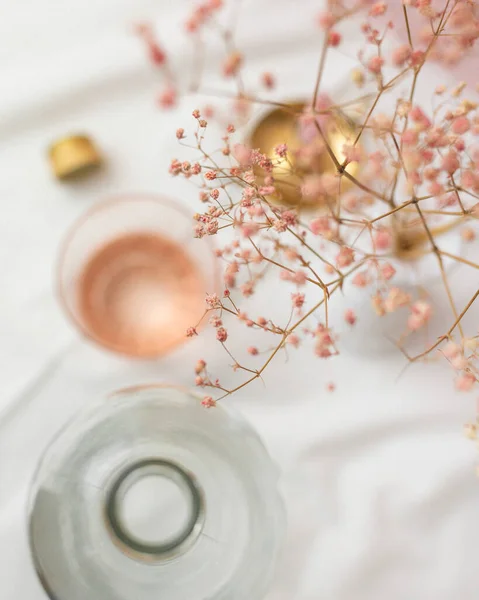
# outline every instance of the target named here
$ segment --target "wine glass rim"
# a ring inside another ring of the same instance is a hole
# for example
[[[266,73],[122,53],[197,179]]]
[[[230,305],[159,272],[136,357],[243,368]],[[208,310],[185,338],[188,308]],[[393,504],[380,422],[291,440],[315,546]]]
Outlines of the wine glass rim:
[[[66,300],[66,291],[62,276],[64,271],[67,252],[74,237],[89,220],[96,215],[120,205],[148,202],[173,209],[186,218],[192,218],[193,212],[188,209],[183,201],[159,194],[143,192],[137,193],[127,192],[110,196],[97,202],[76,219],[68,229],[59,247],[58,256],[55,272],[55,293],[63,310],[71,324],[81,333],[84,338],[111,352],[131,358],[141,360],[158,358],[165,355],[174,348],[179,347],[187,341],[186,334],[184,340],[174,340],[160,351],[152,351],[133,354],[113,344],[106,344],[86,328],[76,316]],[[214,244],[210,236],[202,241],[207,244],[212,258],[212,273],[208,274],[215,292],[219,290],[219,272],[218,263],[214,258]]]

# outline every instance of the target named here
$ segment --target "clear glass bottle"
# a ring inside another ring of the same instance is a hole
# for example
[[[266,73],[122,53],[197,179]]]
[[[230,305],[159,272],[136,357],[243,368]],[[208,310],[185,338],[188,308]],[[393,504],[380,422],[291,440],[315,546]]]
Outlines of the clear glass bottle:
[[[83,412],[58,434],[41,459],[32,486],[29,513],[30,548],[37,573],[47,593],[54,600],[207,600],[254,600],[262,598],[268,589],[284,527],[284,509],[277,487],[278,472],[257,434],[240,416],[223,406],[208,410],[202,407],[197,397],[181,388],[155,387],[125,389]]]

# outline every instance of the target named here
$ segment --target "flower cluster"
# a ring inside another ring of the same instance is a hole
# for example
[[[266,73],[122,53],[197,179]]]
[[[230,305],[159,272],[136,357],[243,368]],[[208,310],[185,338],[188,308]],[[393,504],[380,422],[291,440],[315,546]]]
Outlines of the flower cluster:
[[[214,125],[221,128],[221,147],[210,150],[205,141],[212,113],[195,108],[192,114],[194,128],[185,123],[175,133],[180,145],[196,152],[195,161],[171,160],[170,174],[195,182],[205,209],[195,215],[194,236],[222,236],[215,253],[223,267],[225,294],[206,297],[205,317],[215,329],[216,338],[233,361],[234,370],[244,373],[245,379],[230,388],[208,374],[202,361],[196,366],[196,382],[219,400],[259,378],[277,355],[310,340],[319,359],[329,359],[341,351],[341,340],[334,332],[328,307],[338,295],[356,292],[367,296],[366,308],[384,319],[393,314],[402,317],[404,328],[397,345],[410,362],[433,356],[446,358],[455,374],[455,387],[462,391],[476,390],[479,377],[479,330],[466,331],[465,316],[479,306],[479,284],[471,297],[462,300],[450,280],[448,265],[460,265],[477,278],[478,264],[442,242],[453,236],[461,244],[474,242],[479,218],[479,106],[466,84],[436,86],[426,99],[418,94],[418,80],[428,77],[427,64],[432,61],[448,66],[472,51],[479,34],[479,20],[475,2],[460,0],[397,0],[386,2],[328,0],[326,10],[314,16],[323,40],[318,70],[311,82],[312,94],[301,103],[285,105],[280,97],[270,103],[270,115],[277,111],[290,120],[292,134],[268,147],[259,147],[238,127],[257,105],[263,108],[269,102],[246,90],[242,74],[247,65],[242,52],[235,46],[233,30],[219,27],[225,50],[219,69],[224,78],[238,86],[228,104],[229,123],[218,117]],[[359,25],[357,65],[351,73],[350,98],[336,98],[324,93],[322,79],[329,52],[344,43],[343,24],[354,19]],[[433,340],[428,335],[436,313],[435,300],[420,282],[405,282],[397,273],[405,266],[410,269],[427,259],[449,303],[450,313],[439,317],[444,329]],[[265,278],[275,274],[285,288],[285,312],[283,320],[252,315],[246,300],[257,292]],[[222,9],[222,1],[207,0],[199,4],[186,24],[190,34],[208,28]],[[233,334],[238,323],[249,329],[255,344],[246,345],[245,360],[235,358]],[[143,33],[153,63],[163,66],[164,57],[146,29]],[[352,331],[361,320],[361,312],[350,307],[343,311],[344,324]],[[277,78],[269,71],[260,76],[262,89],[274,89]],[[412,355],[407,348],[409,340],[422,341],[425,349]],[[401,42],[390,32],[399,26],[406,34]],[[388,15],[400,4],[401,24]],[[387,112],[381,103],[386,96],[395,98]],[[214,406],[213,396],[205,396],[204,405]],[[193,324],[186,335],[196,335],[198,324]],[[264,331],[264,349],[256,338]]]

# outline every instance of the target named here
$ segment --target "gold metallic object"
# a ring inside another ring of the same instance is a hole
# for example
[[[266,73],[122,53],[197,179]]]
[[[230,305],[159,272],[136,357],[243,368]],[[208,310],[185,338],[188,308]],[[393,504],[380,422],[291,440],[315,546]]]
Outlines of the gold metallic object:
[[[56,177],[62,180],[75,177],[100,166],[102,162],[102,158],[98,150],[92,140],[87,135],[73,135],[61,139],[53,143],[49,149],[49,156],[53,171]]]
[[[299,206],[315,208],[325,204],[324,196],[313,198],[305,198],[300,191],[305,176],[312,174],[336,174],[337,171],[333,161],[324,146],[308,165],[301,155],[310,143],[306,144],[301,137],[300,120],[306,106],[304,102],[296,102],[284,107],[275,108],[264,116],[256,125],[247,142],[251,148],[258,149],[274,161],[273,175],[278,194],[271,197],[276,203],[291,206]],[[331,114],[325,135],[329,145],[340,163],[345,157],[342,151],[343,145],[354,141],[355,133],[355,125],[344,115],[338,112]],[[274,150],[276,146],[285,143],[288,147],[287,157],[282,159],[277,157]],[[338,190],[345,191],[350,187],[351,182],[343,176],[340,189],[338,180]],[[357,172],[359,164],[355,162],[347,166],[346,170],[353,175]],[[264,177],[266,172],[259,168],[254,171],[259,178]],[[316,144],[322,144],[320,137],[316,134]]]
[[[393,251],[395,256],[401,260],[410,261],[417,259],[433,250],[428,232],[421,224],[417,224],[410,227],[403,226],[395,233]],[[454,229],[455,227],[464,222],[462,218],[437,226],[428,228],[433,239],[434,239]]]

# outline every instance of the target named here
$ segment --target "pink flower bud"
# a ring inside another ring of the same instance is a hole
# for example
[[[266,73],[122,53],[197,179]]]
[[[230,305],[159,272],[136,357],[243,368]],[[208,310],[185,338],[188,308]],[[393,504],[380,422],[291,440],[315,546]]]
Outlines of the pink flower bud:
[[[401,67],[408,61],[411,56],[412,51],[409,45],[404,44],[404,45],[394,49],[392,55],[392,61],[393,65],[397,67]]]
[[[216,401],[210,396],[205,396],[202,401],[201,404],[206,408],[211,408],[216,406]]]
[[[347,323],[351,325],[355,324],[357,319],[356,315],[352,309],[347,309],[344,314],[344,318]]]
[[[470,129],[470,125],[469,121],[466,116],[462,116],[457,118],[453,121],[451,129],[452,129],[453,133],[460,135],[464,134],[465,133]]]
[[[462,352],[461,346],[453,342],[448,342],[442,351],[445,357],[451,360],[457,355]]]
[[[339,268],[343,268],[351,265],[354,260],[354,252],[350,247],[343,246],[339,252],[336,257],[336,263]]]
[[[367,275],[365,272],[360,272],[355,274],[352,280],[353,285],[354,285],[361,288],[366,286],[369,283]]]
[[[450,150],[444,157],[441,164],[441,168],[449,174],[453,175],[452,174],[459,168],[460,164],[454,151]]]
[[[392,242],[392,233],[387,229],[381,229],[376,231],[373,237],[373,244],[377,250],[386,250],[391,246]]]
[[[381,270],[381,275],[385,280],[389,280],[395,275],[396,271],[392,264],[388,263],[386,263],[381,267],[380,272]]]
[[[223,343],[226,341],[228,336],[227,333],[226,329],[222,327],[220,327],[217,329],[216,336],[217,340]]]
[[[455,379],[455,386],[457,390],[462,391],[470,391],[476,382],[476,378],[470,373],[464,373],[460,375]]]
[[[198,360],[195,366],[195,373],[197,374],[201,373],[206,366],[206,362],[204,360],[200,359],[201,360]]]
[[[374,74],[379,74],[384,63],[384,59],[382,57],[376,56],[370,59],[367,64],[367,67],[370,72]]]
[[[368,14],[372,17],[376,17],[381,16],[386,12],[387,8],[387,6],[385,2],[376,2],[370,9]]]
[[[337,47],[340,44],[341,40],[341,35],[338,31],[330,30],[328,36],[328,42],[329,46],[333,47]]]
[[[266,72],[261,75],[261,81],[264,86],[268,89],[270,89],[274,88],[275,84],[275,80],[272,74],[268,72]]]

